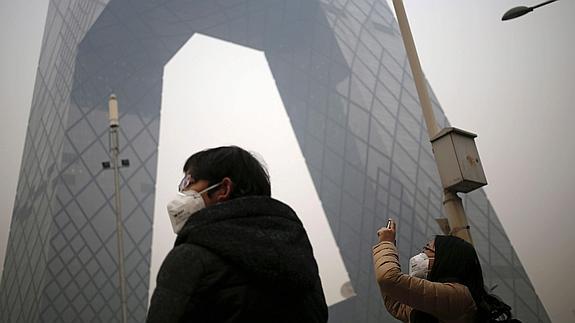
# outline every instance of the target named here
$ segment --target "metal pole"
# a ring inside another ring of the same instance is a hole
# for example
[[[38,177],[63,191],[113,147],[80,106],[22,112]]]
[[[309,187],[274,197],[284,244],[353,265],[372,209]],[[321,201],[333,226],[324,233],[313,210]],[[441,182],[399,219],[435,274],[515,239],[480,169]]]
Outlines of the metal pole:
[[[393,0],[393,3],[408,59],[412,72],[427,128],[430,141],[439,131],[433,111],[431,101],[429,97],[427,86],[421,67],[405,10],[402,0]],[[443,204],[449,223],[454,235],[472,243],[471,235],[468,228],[468,224],[462,201],[455,192],[445,190]]]
[[[408,59],[412,72],[419,98],[430,139],[439,132],[429,96],[426,83],[423,74],[411,31],[402,0],[393,0],[393,2],[397,17],[401,33],[406,50]]]
[[[536,5],[530,8],[535,9],[540,7],[554,2],[558,0],[549,0],[551,1],[546,1],[537,5]]]
[[[448,190],[444,190],[444,197],[443,202],[444,208],[448,217],[449,225],[452,231],[452,235],[456,236],[463,239],[472,244],[473,242],[470,232],[465,212],[461,198],[454,192]]]
[[[112,95],[109,100],[110,135],[111,137],[110,144],[111,160],[114,171],[115,193],[115,210],[116,216],[117,238],[118,259],[119,271],[119,279],[121,295],[121,300],[122,322],[127,323],[127,304],[125,280],[124,263],[123,229],[121,210],[120,181],[119,164],[118,160],[119,150],[119,132],[118,113],[116,97]]]

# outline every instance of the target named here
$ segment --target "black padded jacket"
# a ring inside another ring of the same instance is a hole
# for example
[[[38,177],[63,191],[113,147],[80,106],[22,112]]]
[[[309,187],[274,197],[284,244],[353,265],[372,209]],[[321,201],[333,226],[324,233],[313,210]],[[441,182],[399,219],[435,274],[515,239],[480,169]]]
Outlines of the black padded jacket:
[[[260,196],[239,198],[208,207],[190,217],[177,238],[174,247],[164,260],[157,277],[157,285],[152,298],[147,319],[148,323],[159,322],[295,322],[304,323],[327,322],[327,307],[311,245],[300,220],[290,207],[272,198]]]

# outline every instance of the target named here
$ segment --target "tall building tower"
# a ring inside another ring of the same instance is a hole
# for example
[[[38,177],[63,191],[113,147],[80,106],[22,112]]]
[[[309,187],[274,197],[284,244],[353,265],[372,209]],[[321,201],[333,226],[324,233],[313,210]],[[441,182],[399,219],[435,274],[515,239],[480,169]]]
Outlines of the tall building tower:
[[[398,244],[401,255],[413,254],[440,230],[434,220],[442,213],[442,192],[405,51],[394,17],[385,0],[205,0],[189,1],[71,0],[50,2],[36,82],[0,292],[0,320],[4,322],[68,322],[119,321],[120,309],[117,275],[112,173],[103,171],[99,162],[108,159],[106,99],[113,91],[121,99],[123,156],[130,159],[132,166],[122,172],[123,211],[125,222],[125,247],[129,321],[142,322],[146,316],[149,289],[153,215],[161,103],[163,67],[196,32],[264,52],[321,202],[357,295],[330,307],[330,322],[394,322],[386,312],[373,277],[371,247],[375,242],[374,233],[390,216],[399,220]],[[488,287],[512,306],[517,317],[526,322],[550,322],[548,317],[484,191],[478,190],[464,198],[475,246],[481,259]],[[449,124],[436,99],[432,100],[441,127]]]

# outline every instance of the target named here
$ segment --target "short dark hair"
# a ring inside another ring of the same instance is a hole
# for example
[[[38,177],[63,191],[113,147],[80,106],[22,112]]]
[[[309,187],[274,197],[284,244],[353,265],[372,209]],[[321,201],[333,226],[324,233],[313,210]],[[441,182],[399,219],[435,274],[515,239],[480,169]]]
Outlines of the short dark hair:
[[[224,146],[201,151],[188,158],[183,167],[183,171],[188,174],[195,180],[207,180],[210,186],[220,182],[224,177],[229,177],[232,182],[232,190],[230,194],[230,199],[246,196],[260,195],[271,196],[271,187],[267,170],[251,153],[237,146]]]

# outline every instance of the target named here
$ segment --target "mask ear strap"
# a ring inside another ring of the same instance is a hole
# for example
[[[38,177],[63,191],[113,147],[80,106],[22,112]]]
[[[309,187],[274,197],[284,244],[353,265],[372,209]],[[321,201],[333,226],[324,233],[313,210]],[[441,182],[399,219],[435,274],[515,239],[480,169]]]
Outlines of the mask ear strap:
[[[205,189],[198,193],[201,194],[202,194],[211,190],[212,189],[217,187],[223,183],[223,181],[220,181],[220,182],[208,187],[208,188]]]

